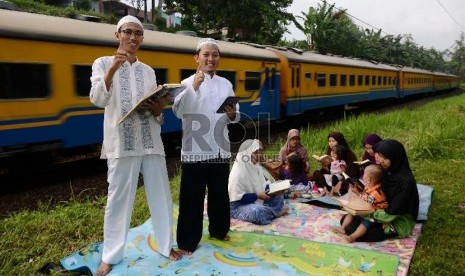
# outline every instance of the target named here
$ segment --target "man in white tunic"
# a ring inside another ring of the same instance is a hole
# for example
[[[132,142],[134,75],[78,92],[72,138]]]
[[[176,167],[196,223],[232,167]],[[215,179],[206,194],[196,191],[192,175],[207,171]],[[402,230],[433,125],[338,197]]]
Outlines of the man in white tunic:
[[[181,154],[182,172],[180,188],[179,211],[177,230],[177,242],[179,250],[183,254],[190,255],[195,251],[202,237],[204,202],[207,187],[207,211],[209,219],[208,231],[211,237],[223,240],[229,240],[230,215],[228,189],[229,165],[231,156],[227,125],[239,121],[239,105],[227,105],[221,114],[216,112],[228,96],[234,96],[231,82],[215,73],[220,61],[220,52],[216,41],[212,39],[201,39],[198,43],[194,57],[198,65],[197,72],[181,82],[186,85],[186,89],[176,96],[173,106],[174,114],[182,120],[183,133]]]
[[[111,270],[111,266],[120,262],[123,258],[125,243],[130,224],[136,190],[140,173],[142,173],[152,222],[154,237],[157,243],[159,253],[174,261],[181,258],[180,254],[172,249],[173,241],[173,234],[172,229],[173,219],[172,200],[166,166],[164,147],[160,135],[163,109],[166,104],[165,98],[149,102],[139,111],[128,117],[118,125],[119,119],[124,115],[147,93],[157,87],[155,72],[152,68],[137,59],[137,52],[143,40],[144,29],[140,21],[132,16],[125,16],[118,22],[115,34],[119,42],[119,46],[114,56],[104,56],[95,60],[92,69],[90,100],[94,105],[105,108],[104,119],[104,136],[101,157],[108,160],[108,196],[104,220],[104,236],[102,262],[97,272],[98,275],[105,275]]]

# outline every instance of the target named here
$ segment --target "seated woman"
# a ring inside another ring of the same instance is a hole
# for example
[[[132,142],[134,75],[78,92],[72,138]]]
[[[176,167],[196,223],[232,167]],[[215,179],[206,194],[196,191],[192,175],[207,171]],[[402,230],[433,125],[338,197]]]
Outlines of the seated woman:
[[[374,158],[375,152],[374,154],[373,147],[374,145],[382,140],[382,138],[377,135],[372,133],[365,136],[363,143],[364,153],[362,157],[362,161],[368,160],[368,162],[362,165],[360,169],[360,174],[359,178],[362,178],[365,167],[371,164],[376,164],[375,157]]]
[[[396,237],[401,238],[409,236],[414,228],[418,214],[419,206],[419,198],[417,186],[415,178],[410,168],[408,158],[404,147],[398,140],[388,139],[375,144],[374,149],[376,162],[384,169],[383,180],[381,187],[385,194],[387,199],[388,205],[387,209],[377,209],[373,215],[374,222],[364,235],[356,239],[356,241],[374,242]],[[344,228],[345,234],[350,235],[355,231],[362,220],[361,217],[356,216],[352,222]]]
[[[230,200],[230,212],[231,218],[247,221],[256,224],[263,225],[270,224],[272,220],[288,212],[288,208],[284,203],[283,193],[272,196],[267,195],[265,190],[267,185],[266,181],[260,166],[263,157],[262,154],[263,148],[261,142],[256,140],[245,140],[240,147],[234,163],[230,173],[228,188]]]
[[[285,166],[288,162],[288,158],[291,154],[295,154],[300,157],[303,161],[305,165],[305,172],[308,172],[310,169],[309,162],[308,153],[305,147],[301,144],[300,139],[300,134],[299,130],[295,129],[291,129],[288,133],[287,140],[284,146],[280,150],[279,157],[279,161]]]
[[[335,131],[328,134],[328,146],[326,152],[327,155],[331,155],[332,149],[334,149],[336,145],[341,145],[344,147],[344,151],[342,154],[341,159],[344,160],[347,166],[345,172],[345,173],[351,177],[359,177],[359,170],[358,166],[354,163],[357,159],[355,154],[350,148],[344,136],[341,132]],[[330,174],[329,167],[327,168],[323,167],[319,170],[314,171],[312,179],[315,181],[316,185],[320,188],[324,188],[326,183],[324,176],[324,174]],[[347,182],[340,180],[333,188],[333,193],[343,195],[348,191],[349,186]]]

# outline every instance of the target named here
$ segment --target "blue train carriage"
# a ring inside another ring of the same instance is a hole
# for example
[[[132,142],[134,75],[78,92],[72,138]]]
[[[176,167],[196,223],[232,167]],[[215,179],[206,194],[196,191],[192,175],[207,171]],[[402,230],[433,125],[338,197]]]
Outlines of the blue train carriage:
[[[270,48],[280,56],[281,64],[281,104],[284,108],[286,116],[301,114],[311,110],[358,104],[363,102],[397,97],[396,83],[399,76],[399,69],[389,65],[357,59],[328,55],[323,55],[312,52],[304,52],[293,49],[275,48]]]
[[[111,25],[14,11],[0,10],[0,74],[2,78],[0,86],[0,157],[24,153],[99,145],[102,140],[103,110],[91,104],[88,97],[90,89],[91,66],[94,60],[101,56],[113,54],[117,46],[117,41],[114,36],[115,26]],[[278,58],[267,50],[239,44],[220,42],[222,58],[219,73],[229,79],[233,84],[237,95],[245,99],[240,103],[241,111],[247,113],[247,117],[256,119],[261,112],[268,112],[271,118],[279,118],[279,69]],[[152,31],[145,31],[144,42],[139,54],[140,58],[156,70],[158,83],[175,83],[195,72],[196,68],[193,58],[194,51],[198,38]],[[162,129],[163,133],[180,131],[181,122],[173,114],[169,105],[164,112],[166,121]]]
[[[433,72],[421,69],[409,67],[401,67],[401,82],[399,88],[399,97],[402,98],[408,96],[422,94],[428,94],[434,92],[433,83]]]
[[[448,91],[455,90],[459,87],[458,77],[455,75],[439,72],[433,72],[433,83],[434,91],[437,93],[445,92]]]

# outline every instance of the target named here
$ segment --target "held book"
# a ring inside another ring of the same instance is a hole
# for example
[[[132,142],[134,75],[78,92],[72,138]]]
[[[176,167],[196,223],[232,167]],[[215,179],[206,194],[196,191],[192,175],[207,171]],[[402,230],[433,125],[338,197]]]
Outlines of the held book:
[[[356,188],[359,193],[363,193],[365,189],[365,185],[361,180],[356,177],[351,177],[344,172],[342,172],[343,177],[348,181],[350,185],[352,185]]]
[[[228,105],[234,106],[238,103],[241,98],[240,97],[232,96],[228,96],[221,105],[216,112],[217,113],[225,113],[225,107]]]
[[[290,189],[291,185],[291,184],[290,180],[281,180],[269,184],[269,190],[267,193],[267,194],[272,195],[278,192]]]
[[[370,163],[371,163],[371,161],[367,159],[366,159],[362,161],[356,161],[352,162],[360,166],[367,165]]]
[[[341,204],[343,209],[353,216],[358,215],[362,216],[374,213],[375,210],[372,205],[358,196],[353,196],[346,200],[338,200]]]
[[[328,165],[329,164],[333,161],[335,160],[330,156],[328,155],[317,156],[319,155],[312,155],[312,157],[324,165]]]
[[[175,96],[185,88],[185,84],[174,84],[168,83],[161,86],[156,87],[156,88],[146,95],[123,116],[118,122],[119,124],[132,114],[138,110],[143,104],[149,100],[154,100],[159,99],[163,97],[167,97],[167,103],[171,105],[174,101]]]

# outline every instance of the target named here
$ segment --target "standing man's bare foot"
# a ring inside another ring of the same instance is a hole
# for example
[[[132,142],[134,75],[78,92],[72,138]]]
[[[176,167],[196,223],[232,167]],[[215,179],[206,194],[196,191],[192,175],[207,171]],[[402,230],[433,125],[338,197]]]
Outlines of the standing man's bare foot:
[[[182,255],[188,255],[186,256],[191,255],[194,253],[192,252],[181,249],[178,249],[178,253],[180,253]]]
[[[177,261],[181,259],[182,257],[182,253],[178,252],[173,249],[172,248],[170,252],[169,259],[172,261]]]
[[[112,267],[111,266],[111,265],[106,263],[102,261],[100,266],[97,271],[97,275],[102,276],[102,275],[106,275],[110,272]]]
[[[219,238],[212,236],[210,236],[210,238],[220,240],[226,241],[230,241],[231,239],[232,238],[228,235],[227,235],[223,238]]]

